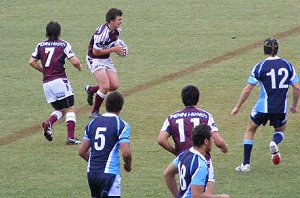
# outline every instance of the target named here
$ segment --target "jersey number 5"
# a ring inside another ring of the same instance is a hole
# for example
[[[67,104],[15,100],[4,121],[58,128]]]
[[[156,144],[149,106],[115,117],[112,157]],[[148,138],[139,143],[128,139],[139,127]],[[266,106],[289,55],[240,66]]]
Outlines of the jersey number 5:
[[[180,142],[185,142],[185,132],[184,123],[184,119],[177,119],[176,122],[178,125],[178,129],[180,137]],[[198,118],[193,118],[189,120],[191,121],[189,122],[192,122],[194,127],[198,126],[200,123],[200,119]]]
[[[46,47],[45,49],[45,53],[48,54],[47,60],[45,64],[45,67],[49,67],[50,65],[51,59],[54,53],[55,48]]]
[[[104,134],[100,133],[102,132],[106,132],[107,128],[105,127],[97,127],[95,137],[94,148],[99,151],[100,151],[104,148],[105,144],[105,138]]]

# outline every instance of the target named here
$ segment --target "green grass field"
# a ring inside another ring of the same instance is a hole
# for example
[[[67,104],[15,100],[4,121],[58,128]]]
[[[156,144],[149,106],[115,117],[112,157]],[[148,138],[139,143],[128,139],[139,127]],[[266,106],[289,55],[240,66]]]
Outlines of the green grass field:
[[[243,150],[242,140],[250,111],[258,96],[259,87],[256,88],[238,116],[233,119],[230,114],[254,64],[263,59],[262,47],[258,46],[227,58],[224,55],[274,35],[300,26],[300,3],[296,0],[275,1],[267,0],[233,0],[229,1],[179,0],[86,1],[74,0],[47,1],[29,0],[25,1],[9,0],[1,0],[0,5],[0,50],[1,71],[0,86],[0,139],[34,127],[31,135],[0,145],[0,197],[90,197],[86,176],[86,163],[77,155],[79,146],[65,146],[66,131],[64,121],[54,126],[54,142],[47,142],[42,135],[42,128],[36,129],[53,110],[46,102],[42,90],[41,75],[28,65],[28,61],[37,43],[45,38],[45,26],[51,20],[57,20],[62,26],[62,34],[61,38],[70,42],[76,54],[85,66],[85,70],[80,73],[68,63],[66,65],[68,76],[75,91],[76,108],[81,111],[77,116],[76,135],[81,138],[84,132],[84,128],[89,121],[84,85],[95,83],[85,63],[85,58],[90,37],[99,24],[104,22],[106,11],[113,6],[123,10],[124,18],[122,38],[129,47],[130,53],[126,58],[113,57],[121,83],[120,92],[130,92],[126,98],[122,117],[130,123],[132,128],[131,141],[133,156],[133,173],[122,173],[122,192],[124,198],[161,197],[171,197],[163,180],[163,171],[174,157],[156,145],[156,138],[165,119],[172,112],[183,108],[180,97],[181,88],[189,83],[200,87],[201,97],[199,107],[209,111],[217,122],[220,132],[230,146],[229,153],[225,155],[213,148],[213,157],[216,176],[216,193],[228,193],[234,198],[265,198],[298,197],[300,174],[298,170],[300,164],[299,147],[299,114],[290,114],[285,141],[280,146],[283,159],[279,166],[274,166],[271,161],[268,146],[272,133],[272,127],[260,128],[256,136],[252,157],[251,172],[244,174],[235,173],[234,168],[241,163]],[[298,28],[292,33],[281,35],[279,55],[291,61],[300,75],[300,37]],[[145,89],[132,93],[135,87],[146,84],[194,65],[200,65],[197,70],[171,77]],[[216,59],[220,60],[201,68],[201,63]]]

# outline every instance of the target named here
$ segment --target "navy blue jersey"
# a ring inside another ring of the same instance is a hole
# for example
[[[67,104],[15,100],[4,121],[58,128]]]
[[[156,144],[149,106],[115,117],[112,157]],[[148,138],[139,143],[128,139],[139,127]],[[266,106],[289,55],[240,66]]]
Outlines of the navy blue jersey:
[[[93,120],[86,126],[84,138],[82,139],[89,141],[91,145],[90,157],[88,163],[87,172],[99,172],[115,174],[120,174],[120,166],[119,151],[119,147],[121,143],[130,143],[130,128],[128,124],[118,116],[114,114],[110,113],[106,113],[101,116],[99,116]]]
[[[259,63],[255,65],[248,80],[248,84],[256,85],[258,81],[260,84],[260,95],[255,107],[255,111],[263,113],[286,113],[288,108],[287,100],[288,98],[288,90],[289,86],[299,82],[298,77],[292,64],[286,60],[276,56],[274,57],[270,57]]]
[[[205,190],[205,188],[207,184],[208,178],[208,168],[207,166],[205,157],[202,155],[192,147],[192,148],[189,149],[181,153],[177,158],[173,160],[173,164],[177,167],[179,173],[180,189],[179,193],[178,198],[190,198],[192,197],[191,190],[191,185],[203,186]]]

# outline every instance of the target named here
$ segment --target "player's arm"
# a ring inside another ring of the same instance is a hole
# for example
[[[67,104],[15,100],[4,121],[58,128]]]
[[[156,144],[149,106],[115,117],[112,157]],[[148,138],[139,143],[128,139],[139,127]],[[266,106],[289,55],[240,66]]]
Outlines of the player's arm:
[[[131,166],[132,156],[130,147],[130,143],[126,142],[124,142],[120,144],[120,149],[123,157],[124,165],[124,169],[126,172],[130,172],[131,170]]]
[[[38,63],[38,59],[34,58],[35,57],[30,57],[29,61],[29,65],[30,65],[35,69],[42,73],[43,73],[43,67]]]
[[[230,196],[226,194],[218,195],[214,195],[207,193],[209,192],[204,192],[204,186],[192,185],[191,188],[192,194],[192,198],[230,198]]]
[[[219,132],[212,132],[212,136],[214,143],[223,153],[227,153],[228,151],[228,146],[224,139],[222,137]]]
[[[96,56],[100,56],[109,54],[114,52],[119,53],[124,53],[125,51],[125,49],[120,45],[115,45],[114,47],[102,49],[100,50],[101,49],[97,49],[93,48],[93,54]]]
[[[230,114],[234,116],[237,115],[240,110],[240,109],[245,102],[248,98],[250,96],[252,89],[253,91],[254,85],[250,84],[248,84],[242,91],[242,92],[238,101],[236,105]]]
[[[73,66],[79,70],[80,71],[82,71],[82,66],[79,59],[75,56],[72,56],[69,60]]]
[[[168,132],[162,130],[162,132],[161,130],[157,139],[157,143],[163,148],[173,154],[176,155],[176,151],[174,147],[172,146],[168,140],[168,139],[170,136]]]
[[[178,190],[175,176],[178,172],[177,168],[172,162],[166,169],[164,172],[164,178],[168,188],[172,194],[175,198],[177,197],[179,192],[178,191]]]
[[[79,152],[79,156],[80,156],[86,161],[90,160],[89,159],[89,154],[90,142],[84,139],[83,139],[81,144],[80,147]]]
[[[293,101],[292,106],[290,110],[292,113],[296,113],[297,111],[297,105],[299,98],[300,90],[299,83],[295,83],[291,86],[293,86]]]

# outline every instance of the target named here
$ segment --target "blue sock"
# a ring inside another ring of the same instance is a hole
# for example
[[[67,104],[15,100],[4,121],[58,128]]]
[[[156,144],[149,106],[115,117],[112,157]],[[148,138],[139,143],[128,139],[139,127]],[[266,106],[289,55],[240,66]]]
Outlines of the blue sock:
[[[243,141],[244,147],[244,158],[243,165],[248,164],[250,164],[250,160],[252,149],[254,142],[253,140],[245,140]]]
[[[284,133],[280,131],[276,131],[278,132],[275,132],[273,136],[273,140],[277,145],[281,142],[283,141],[284,137]]]

